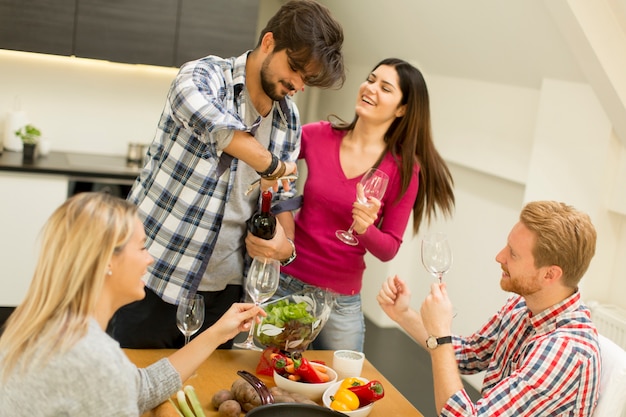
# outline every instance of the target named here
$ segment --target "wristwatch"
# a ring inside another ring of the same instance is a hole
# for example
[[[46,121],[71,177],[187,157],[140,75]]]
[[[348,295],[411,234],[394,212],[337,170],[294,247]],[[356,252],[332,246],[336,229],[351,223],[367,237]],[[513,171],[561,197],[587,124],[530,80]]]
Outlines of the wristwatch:
[[[292,252],[291,256],[287,259],[283,261],[279,262],[281,263],[281,266],[286,266],[293,262],[296,258],[297,254],[296,255],[296,250],[294,242],[289,238],[287,238],[288,241],[292,247]]]
[[[452,336],[447,336],[438,338],[432,335],[430,335],[426,340],[426,344],[429,349],[435,349],[440,345],[450,343],[452,343]]]

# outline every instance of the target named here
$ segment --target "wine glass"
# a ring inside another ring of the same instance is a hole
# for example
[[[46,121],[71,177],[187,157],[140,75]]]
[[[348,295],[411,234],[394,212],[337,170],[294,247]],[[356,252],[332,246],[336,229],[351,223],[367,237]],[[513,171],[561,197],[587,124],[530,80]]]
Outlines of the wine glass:
[[[246,291],[256,306],[265,301],[269,300],[276,291],[278,287],[280,276],[280,264],[278,260],[262,257],[255,257],[248,272],[245,284]],[[237,348],[262,351],[263,349],[255,345],[253,339],[256,321],[256,317],[252,321],[249,333],[247,339],[243,342],[233,344]]]
[[[364,174],[357,187],[357,199],[361,204],[368,205],[368,198],[375,198],[379,200],[383,197],[388,183],[389,177],[385,172],[375,168],[371,168]],[[353,235],[353,229],[355,225],[355,221],[354,220],[348,231],[342,230],[337,230],[336,233],[337,238],[348,245],[355,246],[359,243],[357,238]],[[362,192],[358,189],[362,187]]]
[[[205,310],[204,299],[200,294],[195,294],[191,297],[186,297],[182,299],[178,305],[176,317],[177,325],[179,329],[185,337],[185,345],[189,344],[190,337],[200,329],[204,321]]]
[[[439,281],[441,284],[444,274],[449,270],[452,265],[453,259],[452,251],[446,234],[442,232],[438,232],[426,235],[422,241],[421,252],[422,262],[427,271],[434,275]]]

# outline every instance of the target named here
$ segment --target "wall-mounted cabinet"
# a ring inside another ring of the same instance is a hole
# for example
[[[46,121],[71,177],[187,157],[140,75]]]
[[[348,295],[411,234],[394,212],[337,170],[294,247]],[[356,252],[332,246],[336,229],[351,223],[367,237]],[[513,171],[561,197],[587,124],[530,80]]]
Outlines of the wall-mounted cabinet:
[[[258,18],[259,0],[182,0],[175,63],[176,67],[188,61],[209,55],[215,55],[223,57],[236,56],[249,49],[253,49],[256,44],[256,27]]]
[[[108,60],[118,62],[167,66],[179,66],[184,62],[211,54],[225,57],[234,56],[254,47],[260,0],[30,0],[0,0],[0,49],[7,49]]]
[[[6,49],[62,55],[71,55],[73,51],[73,41],[76,4],[76,0],[30,0],[26,2],[19,0],[0,0],[0,48]]]
[[[108,60],[116,62],[151,64],[173,66],[178,6],[178,1],[166,0],[79,0],[78,12],[76,22],[76,37],[74,47],[74,55],[82,57]]]

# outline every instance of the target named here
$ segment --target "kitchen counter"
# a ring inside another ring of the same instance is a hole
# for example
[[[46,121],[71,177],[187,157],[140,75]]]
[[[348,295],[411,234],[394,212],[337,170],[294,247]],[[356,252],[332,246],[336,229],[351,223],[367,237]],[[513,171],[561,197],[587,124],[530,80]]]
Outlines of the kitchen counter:
[[[62,175],[70,177],[97,178],[103,178],[115,180],[122,180],[130,184],[135,180],[140,171],[140,166],[128,164],[124,155],[107,155],[59,152],[51,152],[47,155],[40,157],[33,163],[24,164],[22,160],[22,152],[5,151],[0,156],[0,172],[9,171],[25,173]]]

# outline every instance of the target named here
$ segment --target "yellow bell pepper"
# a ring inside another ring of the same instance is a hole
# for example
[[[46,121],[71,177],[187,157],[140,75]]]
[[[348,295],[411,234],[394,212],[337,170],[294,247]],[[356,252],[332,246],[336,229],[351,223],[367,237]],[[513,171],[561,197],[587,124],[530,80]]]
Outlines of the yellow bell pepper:
[[[330,408],[337,411],[353,411],[345,404],[336,400],[333,400],[330,405]]]
[[[344,379],[340,385],[339,389],[342,389],[357,386],[363,385],[365,383],[359,378],[355,377],[352,377]]]
[[[347,388],[341,388],[331,397],[331,401],[330,407],[335,410],[340,411],[351,411],[356,410],[359,406],[359,400],[358,396]]]

